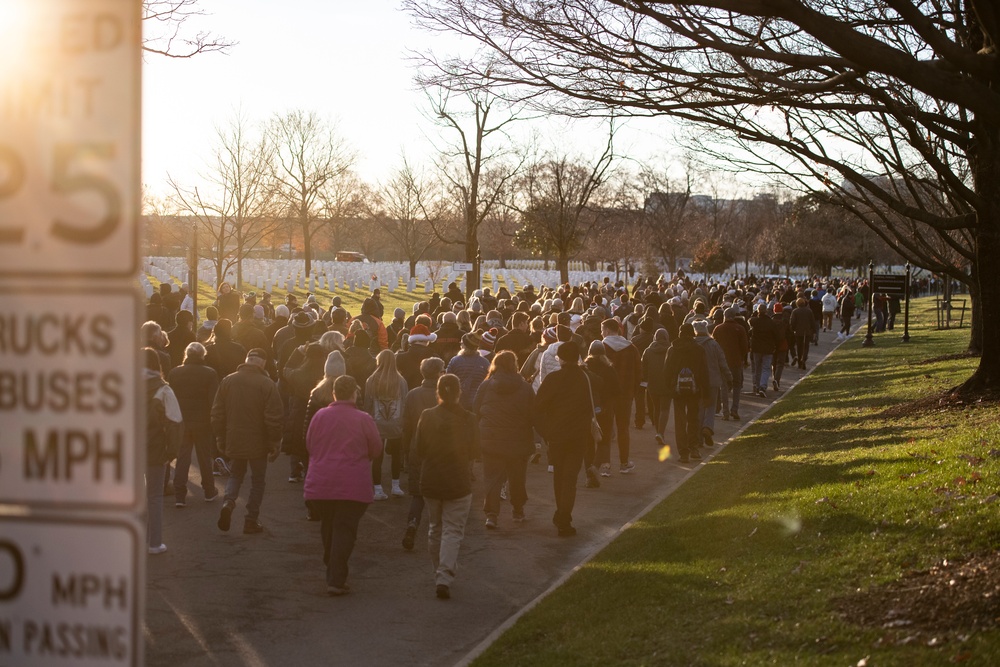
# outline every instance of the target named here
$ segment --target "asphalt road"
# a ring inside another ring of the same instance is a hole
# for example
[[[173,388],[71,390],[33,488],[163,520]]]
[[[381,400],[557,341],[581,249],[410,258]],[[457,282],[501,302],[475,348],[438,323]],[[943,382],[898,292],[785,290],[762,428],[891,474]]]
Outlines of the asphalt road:
[[[318,524],[306,521],[301,484],[287,483],[287,458],[269,466],[261,519],[265,529],[261,535],[242,535],[244,506],[249,487],[248,476],[228,534],[215,527],[222,500],[204,503],[196,465],[192,469],[187,508],[175,509],[172,496],[165,497],[164,517],[166,553],[148,557],[144,635],[146,663],[151,666],[266,665],[453,665],[466,659],[493,631],[597,551],[654,501],[661,500],[699,466],[660,461],[649,423],[631,431],[635,473],[602,478],[601,489],[584,489],[582,474],[573,520],[580,534],[571,538],[559,538],[551,521],[553,509],[551,478],[544,463],[529,465],[527,518],[523,524],[512,523],[509,504],[504,504],[497,531],[485,530],[481,482],[474,483],[474,500],[450,601],[436,599],[431,562],[426,550],[426,514],[413,552],[400,547],[410,497],[373,503],[361,521],[357,544],[350,562],[351,594],[335,598],[327,597]],[[716,421],[716,446],[712,452],[782,395],[769,390],[767,400],[743,394],[742,422]],[[810,368],[834,347],[834,333],[822,333],[820,346],[810,351]],[[787,390],[804,372],[787,367],[782,387]],[[666,440],[672,442],[672,417]],[[221,493],[225,478],[215,478]]]

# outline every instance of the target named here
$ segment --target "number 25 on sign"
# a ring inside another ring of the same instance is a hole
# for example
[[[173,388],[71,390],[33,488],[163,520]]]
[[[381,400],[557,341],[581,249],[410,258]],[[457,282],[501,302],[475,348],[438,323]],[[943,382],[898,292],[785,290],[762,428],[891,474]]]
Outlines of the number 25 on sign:
[[[0,277],[113,277],[133,275],[138,267],[138,237],[141,43],[140,39],[140,0],[0,0],[0,107]]]

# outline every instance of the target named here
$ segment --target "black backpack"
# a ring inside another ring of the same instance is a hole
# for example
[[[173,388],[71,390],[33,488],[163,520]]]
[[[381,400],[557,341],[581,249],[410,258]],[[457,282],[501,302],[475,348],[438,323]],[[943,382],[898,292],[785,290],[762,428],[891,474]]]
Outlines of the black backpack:
[[[678,396],[692,396],[696,394],[697,390],[697,385],[693,371],[688,367],[682,367],[678,373],[676,382],[675,391]]]

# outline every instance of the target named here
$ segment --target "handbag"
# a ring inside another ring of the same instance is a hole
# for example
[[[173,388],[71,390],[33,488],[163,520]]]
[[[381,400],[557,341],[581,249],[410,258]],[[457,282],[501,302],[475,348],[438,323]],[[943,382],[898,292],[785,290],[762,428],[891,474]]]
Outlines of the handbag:
[[[592,417],[590,427],[590,432],[595,443],[599,443],[603,440],[604,434],[597,420],[596,413],[596,409],[593,398],[592,390],[589,378],[584,371],[588,386],[588,393],[590,397],[590,402],[592,410]]]

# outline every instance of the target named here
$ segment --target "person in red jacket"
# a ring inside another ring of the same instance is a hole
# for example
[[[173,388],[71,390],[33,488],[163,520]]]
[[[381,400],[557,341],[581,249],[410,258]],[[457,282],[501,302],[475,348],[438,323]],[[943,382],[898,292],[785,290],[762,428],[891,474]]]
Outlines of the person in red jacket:
[[[606,354],[619,379],[620,393],[611,406],[614,414],[614,422],[616,429],[620,464],[619,471],[622,475],[632,473],[635,467],[630,458],[630,441],[629,422],[633,400],[637,392],[641,378],[641,357],[636,347],[623,337],[620,323],[614,319],[605,319],[601,326],[603,342]],[[603,461],[601,467],[601,474],[606,477],[610,471],[610,461]]]

